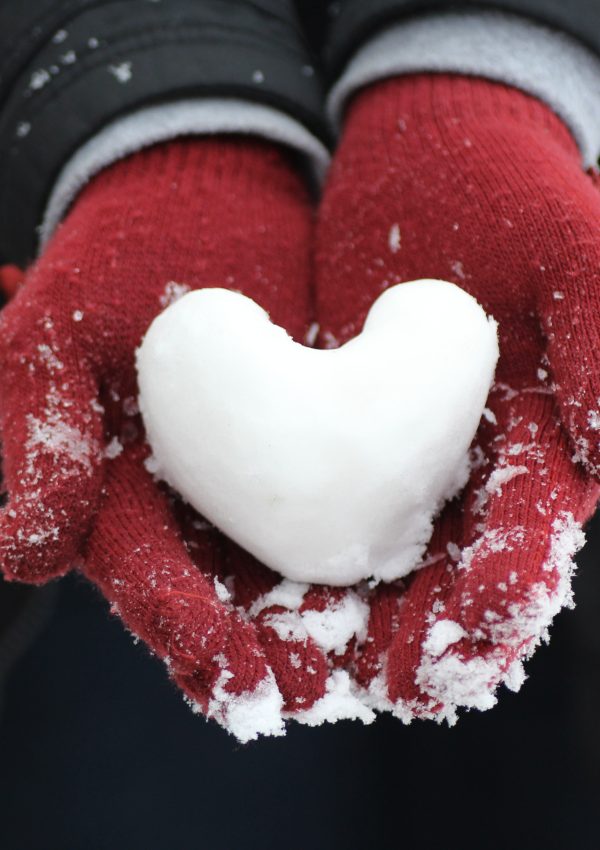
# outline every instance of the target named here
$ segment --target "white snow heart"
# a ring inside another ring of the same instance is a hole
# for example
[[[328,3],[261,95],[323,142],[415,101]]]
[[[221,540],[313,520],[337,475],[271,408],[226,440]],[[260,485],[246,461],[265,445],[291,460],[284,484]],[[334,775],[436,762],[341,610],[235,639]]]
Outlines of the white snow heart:
[[[470,295],[448,281],[424,280],[397,285],[384,292],[372,306],[361,334],[335,350],[316,350],[294,342],[254,301],[238,293],[217,288],[189,292],[154,319],[137,353],[140,403],[157,473],[218,528],[274,570],[293,581],[349,585],[364,579],[391,581],[418,567],[431,533],[433,516],[465,485],[469,472],[468,450],[481,417],[498,359],[497,326]]]

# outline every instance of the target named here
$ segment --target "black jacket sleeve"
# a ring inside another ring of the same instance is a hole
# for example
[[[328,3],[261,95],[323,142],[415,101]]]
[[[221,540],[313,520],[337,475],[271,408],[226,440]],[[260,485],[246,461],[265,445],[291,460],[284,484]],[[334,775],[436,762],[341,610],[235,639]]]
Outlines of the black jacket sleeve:
[[[342,0],[333,7],[333,17],[326,54],[328,73],[333,80],[337,77],[352,54],[369,38],[387,25],[410,15],[430,12],[456,10],[493,10],[520,14],[538,22],[569,33],[600,54],[600,0],[457,0],[384,0]]]
[[[82,144],[113,119],[141,107],[179,98],[196,96],[237,97],[276,107],[297,119],[322,140],[327,141],[318,74],[313,72],[313,60],[304,42],[293,0],[26,0],[0,1],[0,262],[25,264],[35,255],[36,234],[50,190],[63,165]]]

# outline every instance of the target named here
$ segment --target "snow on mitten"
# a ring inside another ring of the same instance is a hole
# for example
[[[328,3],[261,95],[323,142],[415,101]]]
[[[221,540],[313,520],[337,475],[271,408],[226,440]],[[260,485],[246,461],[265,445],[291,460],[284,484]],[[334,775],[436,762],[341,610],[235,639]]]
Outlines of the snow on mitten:
[[[366,701],[409,720],[416,715],[454,720],[458,706],[489,708],[499,682],[516,690],[523,680],[522,659],[530,655],[558,611],[571,603],[572,556],[584,541],[581,526],[594,510],[599,491],[596,479],[600,461],[600,330],[597,323],[600,312],[600,195],[593,179],[582,171],[579,151],[564,123],[540,101],[505,85],[460,76],[416,75],[382,81],[361,91],[351,102],[321,208],[317,240],[318,317],[323,344],[333,347],[355,335],[377,294],[393,284],[426,277],[448,279],[472,294],[499,323],[500,359],[488,409],[474,445],[472,476],[463,497],[448,506],[437,524],[422,568],[406,580],[371,591],[369,633],[349,662],[359,684],[368,691]]]
[[[242,740],[282,731],[281,711],[308,706],[323,694],[325,677],[324,658],[312,641],[282,643],[277,634],[245,611],[276,582],[272,575],[244,555],[152,478],[144,464],[148,451],[138,411],[134,353],[154,316],[183,291],[209,286],[233,287],[258,301],[294,338],[303,338],[309,321],[310,263],[312,212],[307,190],[286,152],[265,141],[225,137],[176,141],[137,153],[105,169],[85,189],[0,319],[0,414],[4,478],[8,499],[0,518],[0,564],[7,579],[41,583],[78,565],[95,582],[129,628],[166,662],[172,675],[201,710],[215,717]]]

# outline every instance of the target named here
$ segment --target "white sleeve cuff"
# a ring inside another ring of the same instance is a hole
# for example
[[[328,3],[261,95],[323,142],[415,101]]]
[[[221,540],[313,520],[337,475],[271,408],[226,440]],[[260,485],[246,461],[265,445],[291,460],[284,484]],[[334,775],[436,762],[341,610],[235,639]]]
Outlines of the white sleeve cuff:
[[[301,124],[285,114],[271,107],[240,100],[203,98],[178,101],[141,109],[108,125],[81,147],[64,166],[52,190],[40,229],[40,250],[41,252],[80,190],[97,173],[114,162],[146,147],[186,135],[242,134],[257,135],[288,146],[305,156],[314,179],[321,185],[331,157],[324,145]]]
[[[432,13],[396,25],[370,40],[352,59],[331,92],[328,103],[329,115],[336,125],[340,123],[344,107],[349,97],[360,88],[381,79],[402,74],[434,72],[455,73],[482,77],[512,85],[540,99],[553,109],[570,129],[580,149],[585,167],[596,163],[600,152],[600,59],[575,38],[519,16],[500,12],[465,12]]]

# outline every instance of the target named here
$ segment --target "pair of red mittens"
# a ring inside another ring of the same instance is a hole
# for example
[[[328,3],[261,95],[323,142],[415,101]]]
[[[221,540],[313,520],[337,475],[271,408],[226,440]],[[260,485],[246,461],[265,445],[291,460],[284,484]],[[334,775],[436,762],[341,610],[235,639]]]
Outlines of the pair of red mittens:
[[[272,143],[243,137],[189,138],[140,152],[100,172],[81,195],[0,320],[0,413],[5,483],[9,498],[0,522],[1,566],[6,578],[41,583],[77,565],[95,582],[128,627],[168,664],[171,675],[193,701],[243,740],[282,731],[282,717],[294,715],[308,723],[348,715],[369,719],[371,708],[390,708],[401,716],[453,717],[458,706],[488,707],[500,681],[515,687],[521,679],[520,660],[532,650],[561,606],[569,603],[571,559],[598,496],[600,385],[598,365],[600,240],[594,229],[600,213],[599,189],[581,169],[579,152],[564,124],[541,102],[503,85],[459,77],[418,75],[381,82],[361,92],[351,103],[316,222],[309,195],[292,157]],[[447,507],[436,526],[424,567],[406,580],[360,592],[315,587],[299,598],[289,586],[182,505],[143,465],[148,452],[137,408],[134,352],[153,317],[186,287],[226,286],[252,297],[299,342],[317,321],[322,344],[342,343],[359,332],[371,303],[386,286],[422,277],[449,279],[470,292],[499,323],[501,356],[486,418],[475,441],[473,474],[464,496]],[[310,623],[347,610],[365,614],[335,647]],[[277,616],[291,614],[300,626],[288,633],[275,627]]]

